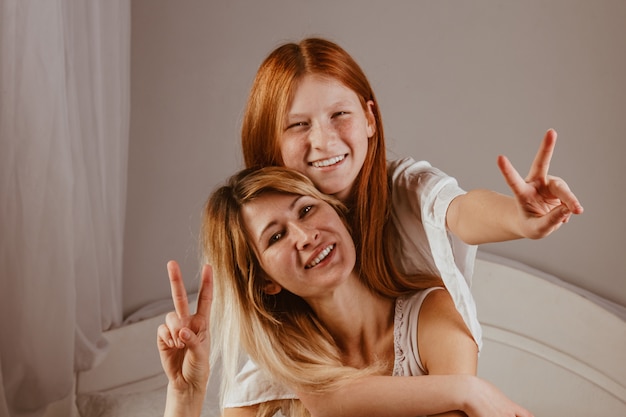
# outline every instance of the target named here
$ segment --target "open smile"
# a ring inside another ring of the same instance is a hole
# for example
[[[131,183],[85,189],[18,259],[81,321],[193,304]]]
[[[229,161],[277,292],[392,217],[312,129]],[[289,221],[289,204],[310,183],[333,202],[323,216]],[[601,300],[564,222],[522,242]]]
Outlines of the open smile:
[[[344,155],[340,155],[325,159],[311,162],[310,165],[317,168],[321,168],[330,166],[338,164],[346,158],[347,154],[342,154]]]
[[[305,265],[305,269],[309,269],[314,267],[324,260],[334,249],[335,248],[335,244],[331,244],[322,250],[309,264]]]

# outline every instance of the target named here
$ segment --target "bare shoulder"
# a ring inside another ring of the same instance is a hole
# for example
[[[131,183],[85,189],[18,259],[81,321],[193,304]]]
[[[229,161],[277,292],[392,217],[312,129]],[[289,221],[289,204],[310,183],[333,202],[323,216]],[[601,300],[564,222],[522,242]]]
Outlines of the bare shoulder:
[[[420,312],[420,320],[424,317],[435,316],[431,318],[436,318],[443,314],[450,319],[455,319],[457,316],[463,322],[462,318],[456,309],[453,301],[448,291],[444,288],[439,288],[431,291],[429,293],[424,300]]]
[[[438,288],[427,295],[420,309],[418,324],[418,344],[419,354],[423,364],[429,374],[448,374],[455,373],[476,374],[478,348],[447,290]]]

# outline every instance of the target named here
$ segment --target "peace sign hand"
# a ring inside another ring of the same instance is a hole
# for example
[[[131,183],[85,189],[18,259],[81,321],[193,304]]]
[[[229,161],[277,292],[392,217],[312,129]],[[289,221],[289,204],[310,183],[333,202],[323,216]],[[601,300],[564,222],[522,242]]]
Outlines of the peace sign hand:
[[[209,326],[213,287],[212,270],[209,265],[205,265],[202,272],[201,284],[199,292],[196,313],[190,314],[187,295],[178,264],[174,261],[169,261],[167,266],[175,312],[168,313],[164,324],[160,325],[157,332],[157,344],[162,366],[169,380],[169,388],[187,395],[197,393],[203,398],[209,376],[210,368],[209,362],[210,342]]]
[[[507,183],[513,192],[517,204],[520,229],[523,237],[534,239],[543,238],[559,228],[562,224],[567,222],[572,214],[582,214],[583,208],[564,180],[548,174],[549,166],[554,150],[557,136],[556,131],[550,128],[546,133],[534,160],[527,177],[523,179],[507,158],[502,155],[498,157],[498,165]]]

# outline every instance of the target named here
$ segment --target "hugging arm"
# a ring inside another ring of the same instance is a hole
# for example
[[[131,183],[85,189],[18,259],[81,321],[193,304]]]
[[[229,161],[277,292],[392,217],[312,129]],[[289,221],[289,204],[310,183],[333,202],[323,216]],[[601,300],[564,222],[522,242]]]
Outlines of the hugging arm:
[[[498,166],[513,194],[513,198],[489,190],[477,189],[455,198],[450,204],[446,217],[448,228],[456,235],[468,244],[478,244],[523,238],[538,239],[547,236],[569,220],[572,214],[582,214],[583,208],[564,180],[548,174],[549,166],[555,148],[557,133],[550,128],[546,133],[529,171],[528,175],[524,180],[505,156],[498,156]]]
[[[511,401],[494,386],[476,376],[460,375],[433,375],[400,377],[396,376],[374,376],[352,381],[344,387],[331,393],[321,394],[298,393],[301,400],[314,417],[343,415],[341,416],[384,417],[414,417],[418,415],[434,415],[452,410],[462,410],[470,417],[531,417],[529,412]]]

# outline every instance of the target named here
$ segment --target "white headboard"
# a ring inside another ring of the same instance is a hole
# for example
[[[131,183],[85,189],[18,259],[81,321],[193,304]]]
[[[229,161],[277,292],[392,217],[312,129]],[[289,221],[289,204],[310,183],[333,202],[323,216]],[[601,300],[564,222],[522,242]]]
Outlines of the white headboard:
[[[479,362],[479,375],[495,384],[512,399],[526,407],[537,416],[626,416],[626,322],[591,295],[586,298],[584,291],[577,291],[553,277],[501,258],[491,257],[487,259],[477,259],[472,290],[474,294],[484,334],[484,345]]]

